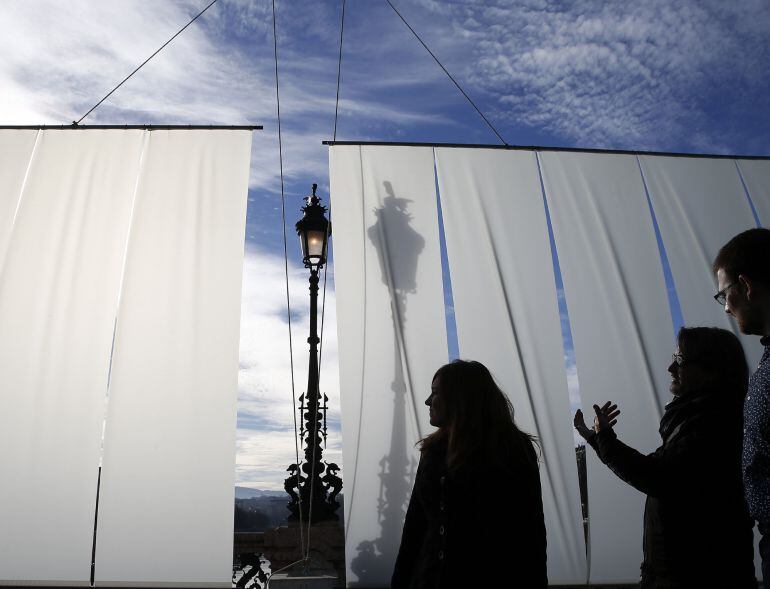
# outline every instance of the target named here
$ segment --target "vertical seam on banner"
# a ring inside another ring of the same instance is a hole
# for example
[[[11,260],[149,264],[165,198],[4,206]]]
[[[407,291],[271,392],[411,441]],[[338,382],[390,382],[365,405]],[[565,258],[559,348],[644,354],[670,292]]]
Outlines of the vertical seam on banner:
[[[561,269],[547,198],[547,193],[545,188],[539,152],[533,151],[537,168],[541,192],[541,196],[549,239],[549,245],[551,249],[552,269],[554,276],[554,288],[556,288],[557,265],[559,274],[561,273]],[[590,519],[587,525],[589,532],[585,549],[586,557],[586,584],[590,579]],[[564,288],[564,307],[570,339],[573,343],[573,354],[574,352],[574,342],[572,338],[566,293]],[[562,529],[570,529],[564,525],[565,519],[558,503],[555,499],[554,503],[559,521],[562,525]],[[565,334],[564,327],[561,327],[562,333],[562,351],[565,356],[564,369],[566,378],[567,367],[566,363]],[[551,475],[548,461],[546,459],[545,466],[551,481],[556,480]],[[578,378],[578,393],[579,391],[579,376],[577,364],[575,359],[575,368]],[[558,304],[558,292],[557,294],[557,313],[561,314]],[[575,465],[576,472],[578,467],[576,456]],[[588,507],[588,495],[584,498]],[[561,316],[559,316],[560,327],[562,325]],[[569,385],[566,392],[569,396]],[[578,495],[580,498],[580,491],[578,487]],[[534,420],[537,424],[537,416]]]
[[[101,446],[99,457],[99,476],[97,486],[92,553],[91,587],[95,582],[95,574],[98,513],[100,492],[101,474],[105,450],[107,419],[112,378],[112,372],[119,313],[121,307],[125,282],[126,266],[133,227],[137,196],[143,173],[146,153],[151,131],[145,130],[143,134],[138,164],[126,234],[121,273],[116,302],[108,370],[103,409]]]
[[[762,225],[755,207],[754,202],[746,183],[744,177],[742,170],[737,159],[733,159],[734,163],[738,172],[739,177],[747,199],[751,209],[757,227],[762,229],[763,225]]]
[[[18,215],[24,195],[30,173],[36,154],[40,136],[43,131],[38,129],[36,134],[34,143],[20,188],[18,197],[8,237],[8,246],[10,247],[12,237],[15,231],[15,227]],[[7,258],[8,247],[6,250],[6,254],[2,260],[0,260],[0,278],[1,280],[5,269],[5,265]]]
[[[363,308],[362,333],[362,350],[361,354],[362,358],[360,379],[361,385],[359,389],[360,393],[358,428],[356,440],[356,453],[353,466],[353,472],[351,484],[350,504],[350,513],[352,513],[354,503],[357,474],[358,460],[360,452],[361,434],[363,413],[366,360],[366,326],[367,304],[367,273],[366,248],[362,246],[363,274]],[[365,246],[366,241],[365,228],[365,217],[366,213],[365,208],[366,202],[364,194],[362,148],[359,144],[358,148],[359,154],[359,167],[360,189],[362,208],[361,226],[362,230],[362,242]],[[345,516],[345,540],[347,541],[351,518]],[[346,500],[345,504],[347,507],[348,503]]]

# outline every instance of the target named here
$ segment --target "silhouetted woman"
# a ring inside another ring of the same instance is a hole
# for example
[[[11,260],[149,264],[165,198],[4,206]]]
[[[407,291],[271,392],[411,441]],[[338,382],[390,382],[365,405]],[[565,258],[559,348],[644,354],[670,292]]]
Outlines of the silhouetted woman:
[[[609,401],[603,407],[594,406],[596,417],[593,431],[586,427],[581,410],[575,414],[575,427],[596,451],[600,459],[621,479],[646,495],[641,582],[642,589],[724,588],[739,589],[756,587],[753,562],[753,521],[749,518],[743,495],[741,470],[742,408],[747,388],[748,370],[741,343],[731,332],[715,328],[681,328],[678,335],[678,348],[668,369],[672,378],[669,391],[675,396],[667,405],[660,424],[661,446],[652,454],[644,455],[619,441],[612,428],[620,411]]]
[[[442,589],[458,587],[495,587],[537,589],[546,587],[546,540],[537,457],[533,438],[518,429],[514,422],[512,405],[494,381],[488,369],[479,362],[457,360],[440,368],[434,376],[430,395],[425,402],[430,408],[430,423],[439,429],[420,441],[421,457],[405,521],[401,543],[391,583],[392,589]]]

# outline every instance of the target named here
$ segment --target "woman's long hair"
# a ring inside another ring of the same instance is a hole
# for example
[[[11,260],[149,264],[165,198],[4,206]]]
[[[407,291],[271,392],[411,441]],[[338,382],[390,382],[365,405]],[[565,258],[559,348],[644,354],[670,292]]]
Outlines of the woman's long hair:
[[[724,393],[737,395],[738,399],[742,400],[746,396],[749,375],[749,371],[745,355],[740,341],[732,332],[714,327],[684,327],[679,330],[677,337],[678,346],[686,362],[695,362],[709,372],[713,378],[713,382],[710,388]]]
[[[445,443],[447,448],[447,466],[451,473],[467,467],[492,464],[507,469],[512,465],[527,463],[536,458],[532,445],[538,445],[535,437],[521,431],[515,424],[513,405],[497,385],[488,369],[481,362],[456,360],[439,368],[433,379],[438,385],[437,393],[445,410],[445,423],[435,432],[420,440],[420,450],[424,452],[440,443]]]

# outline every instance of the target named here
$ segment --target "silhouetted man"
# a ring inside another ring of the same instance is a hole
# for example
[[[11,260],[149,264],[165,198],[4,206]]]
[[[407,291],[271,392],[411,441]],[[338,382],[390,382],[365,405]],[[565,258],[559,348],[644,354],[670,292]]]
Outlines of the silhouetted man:
[[[745,334],[761,336],[761,342],[765,349],[758,367],[750,379],[744,407],[744,435],[742,459],[742,466],[745,494],[750,513],[757,522],[762,537],[760,541],[760,552],[762,559],[762,573],[766,586],[770,581],[770,229],[751,229],[736,236],[721,248],[713,264],[713,270],[718,280],[718,292],[714,297],[727,313],[735,318],[740,330]]]

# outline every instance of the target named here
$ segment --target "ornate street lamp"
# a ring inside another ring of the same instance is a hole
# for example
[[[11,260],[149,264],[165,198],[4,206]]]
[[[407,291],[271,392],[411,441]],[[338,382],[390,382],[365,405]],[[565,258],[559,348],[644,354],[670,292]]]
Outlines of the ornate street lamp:
[[[312,507],[312,523],[339,519],[335,512],[339,506],[336,497],[342,487],[342,481],[337,475],[340,469],[336,464],[323,462],[321,442],[326,440],[326,424],[327,398],[324,394],[322,406],[319,385],[318,357],[317,308],[319,273],[326,263],[328,238],[331,233],[331,224],[325,215],[327,209],[320,204],[320,199],[316,194],[317,184],[312,185],[313,194],[306,199],[307,203],[302,209],[304,216],[295,225],[301,244],[304,266],[310,270],[310,334],[307,340],[310,346],[307,392],[300,397],[302,420],[301,437],[305,444],[305,460],[300,469],[295,463],[289,466],[290,475],[285,481],[284,487],[292,499],[288,505],[291,514],[288,520],[297,522],[300,518],[300,504],[303,520],[309,521]]]

